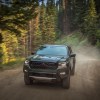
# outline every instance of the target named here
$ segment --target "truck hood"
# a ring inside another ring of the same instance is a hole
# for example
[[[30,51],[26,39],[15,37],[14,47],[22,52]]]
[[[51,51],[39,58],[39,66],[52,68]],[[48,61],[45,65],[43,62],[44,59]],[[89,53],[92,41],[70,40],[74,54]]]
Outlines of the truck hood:
[[[64,60],[65,62],[68,57],[58,56],[54,56],[42,55],[44,56],[38,55],[31,55],[33,56],[29,56],[27,59],[31,61],[36,61],[49,62],[57,62],[62,61],[63,62]]]

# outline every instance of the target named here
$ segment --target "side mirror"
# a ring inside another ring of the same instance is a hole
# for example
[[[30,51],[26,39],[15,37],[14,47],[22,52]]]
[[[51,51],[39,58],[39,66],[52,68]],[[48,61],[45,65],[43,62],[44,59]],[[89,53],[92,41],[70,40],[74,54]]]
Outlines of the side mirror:
[[[76,54],[71,54],[70,57],[76,57]]]
[[[36,52],[32,52],[31,55],[34,55],[35,53]]]

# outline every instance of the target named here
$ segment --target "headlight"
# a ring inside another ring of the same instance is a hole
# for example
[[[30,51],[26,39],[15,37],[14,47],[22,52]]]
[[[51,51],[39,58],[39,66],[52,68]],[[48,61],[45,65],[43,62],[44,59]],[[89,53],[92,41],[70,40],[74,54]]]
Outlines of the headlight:
[[[59,62],[58,66],[66,66],[66,62]]]
[[[65,68],[66,66],[66,62],[59,62],[58,65],[58,69]]]
[[[25,65],[27,65],[29,64],[29,60],[25,60],[24,64],[25,62]]]

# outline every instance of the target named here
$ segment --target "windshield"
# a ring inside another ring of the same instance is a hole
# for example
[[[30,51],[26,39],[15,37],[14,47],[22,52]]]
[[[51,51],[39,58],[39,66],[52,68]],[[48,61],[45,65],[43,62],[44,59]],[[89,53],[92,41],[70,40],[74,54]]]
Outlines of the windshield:
[[[36,54],[41,55],[47,55],[60,56],[66,56],[67,54],[67,48],[64,46],[41,46],[37,52],[36,53]]]

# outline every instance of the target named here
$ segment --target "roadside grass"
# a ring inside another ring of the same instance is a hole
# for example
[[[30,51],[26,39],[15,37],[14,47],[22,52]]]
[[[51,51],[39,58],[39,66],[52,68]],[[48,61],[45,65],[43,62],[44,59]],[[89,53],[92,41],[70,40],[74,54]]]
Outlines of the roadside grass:
[[[76,49],[81,47],[82,46],[88,46],[89,44],[88,39],[81,34],[81,32],[74,32],[71,34],[66,36],[66,35],[63,36],[55,42],[55,44],[59,44],[68,45],[74,48],[76,48]]]
[[[23,63],[25,59],[24,58],[20,58],[16,60],[5,64],[0,64],[0,68],[1,72],[2,70],[6,70],[16,68],[22,66]]]

